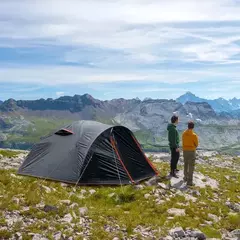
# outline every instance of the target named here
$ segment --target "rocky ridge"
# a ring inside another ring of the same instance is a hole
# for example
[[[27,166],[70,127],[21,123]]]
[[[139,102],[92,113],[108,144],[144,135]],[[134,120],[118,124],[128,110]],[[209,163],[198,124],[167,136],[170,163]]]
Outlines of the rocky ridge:
[[[228,146],[239,145],[240,137],[239,125],[240,121],[235,113],[233,118],[230,113],[217,114],[211,106],[205,102],[187,102],[183,104],[174,100],[158,99],[147,99],[143,100],[137,99],[115,99],[106,101],[102,101],[94,98],[88,94],[82,95],[66,96],[55,99],[42,99],[31,101],[27,101],[10,99],[4,102],[0,106],[0,147],[28,149],[44,134],[48,134],[48,132],[68,124],[73,121],[80,120],[93,120],[109,124],[120,124],[129,128],[134,132],[141,143],[146,146],[146,149],[153,149],[154,145],[161,146],[167,146],[167,125],[172,115],[176,112],[180,117],[180,123],[178,127],[180,131],[186,130],[186,122],[193,119],[196,123],[196,131],[199,135],[201,148],[210,148],[214,149]]]

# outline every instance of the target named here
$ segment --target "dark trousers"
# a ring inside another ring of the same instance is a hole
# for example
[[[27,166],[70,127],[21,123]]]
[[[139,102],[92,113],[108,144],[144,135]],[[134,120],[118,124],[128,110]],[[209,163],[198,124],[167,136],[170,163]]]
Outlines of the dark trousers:
[[[180,155],[180,153],[176,151],[176,148],[172,148],[170,149],[171,151],[171,163],[170,165],[171,169],[171,173],[175,173],[173,172],[177,169],[177,165]]]

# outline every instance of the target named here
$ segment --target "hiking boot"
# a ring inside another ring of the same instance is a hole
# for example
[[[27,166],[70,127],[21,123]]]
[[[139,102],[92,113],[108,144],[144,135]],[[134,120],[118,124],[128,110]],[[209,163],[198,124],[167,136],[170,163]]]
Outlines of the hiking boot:
[[[181,171],[179,169],[175,169],[176,173],[177,172]]]
[[[177,173],[171,173],[170,175],[171,177],[180,178],[175,174]]]
[[[189,181],[187,179],[187,178],[184,177],[183,180],[185,182]]]

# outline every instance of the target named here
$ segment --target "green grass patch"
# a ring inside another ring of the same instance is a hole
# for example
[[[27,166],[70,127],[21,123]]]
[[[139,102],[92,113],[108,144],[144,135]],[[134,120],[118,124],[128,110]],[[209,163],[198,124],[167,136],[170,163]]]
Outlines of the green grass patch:
[[[14,151],[8,150],[0,149],[0,157],[2,155],[4,157],[9,158],[13,158],[17,157],[20,153],[19,151]]]
[[[209,226],[204,226],[206,227],[200,227],[200,230],[209,238],[221,238],[221,235],[219,231]]]
[[[0,230],[0,239],[7,239],[11,238],[12,235],[11,232],[10,232],[7,230]]]

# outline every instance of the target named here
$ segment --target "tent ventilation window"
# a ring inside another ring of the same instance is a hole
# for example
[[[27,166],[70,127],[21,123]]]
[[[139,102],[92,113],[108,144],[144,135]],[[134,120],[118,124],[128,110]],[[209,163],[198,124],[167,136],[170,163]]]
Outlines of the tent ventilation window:
[[[67,129],[60,129],[59,131],[55,132],[56,135],[65,136],[72,135],[73,133],[73,132]]]

